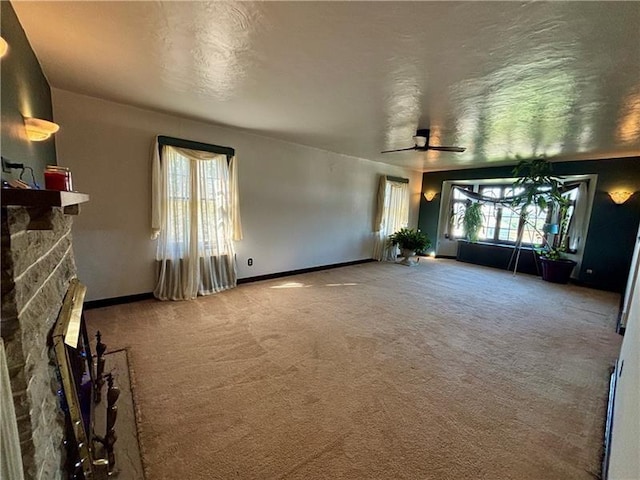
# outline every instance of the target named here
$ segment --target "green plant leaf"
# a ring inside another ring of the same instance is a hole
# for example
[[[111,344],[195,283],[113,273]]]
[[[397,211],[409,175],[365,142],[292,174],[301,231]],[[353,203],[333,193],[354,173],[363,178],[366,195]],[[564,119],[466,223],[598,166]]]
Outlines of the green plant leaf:
[[[407,249],[422,253],[431,246],[431,242],[427,235],[418,230],[406,228],[403,228],[389,236],[389,240],[393,245],[397,245],[402,249]]]

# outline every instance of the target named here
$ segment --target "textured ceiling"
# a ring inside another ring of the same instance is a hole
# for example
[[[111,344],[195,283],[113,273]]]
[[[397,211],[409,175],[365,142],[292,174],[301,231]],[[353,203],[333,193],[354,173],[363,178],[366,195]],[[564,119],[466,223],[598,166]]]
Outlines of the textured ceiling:
[[[52,86],[81,93],[225,125],[318,148],[425,171],[503,163],[541,154],[560,159],[580,159],[640,155],[640,2],[158,2],[13,2],[12,3]],[[380,154],[381,150],[411,146],[416,128],[432,129],[432,144],[467,146],[466,153],[416,152]]]

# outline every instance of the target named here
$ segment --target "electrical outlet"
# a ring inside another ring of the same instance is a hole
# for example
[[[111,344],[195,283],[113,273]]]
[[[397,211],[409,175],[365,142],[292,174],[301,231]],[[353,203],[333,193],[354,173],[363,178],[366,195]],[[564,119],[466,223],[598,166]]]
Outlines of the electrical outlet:
[[[24,169],[24,165],[25,164],[12,162],[2,157],[2,171],[5,173],[10,173],[12,169]]]
[[[248,258],[248,261],[247,262],[249,267],[253,266],[253,258]]]

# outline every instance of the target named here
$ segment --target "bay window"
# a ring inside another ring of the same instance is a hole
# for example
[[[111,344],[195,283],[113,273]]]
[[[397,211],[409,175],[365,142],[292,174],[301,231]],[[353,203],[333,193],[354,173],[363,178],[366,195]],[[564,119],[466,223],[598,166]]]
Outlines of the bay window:
[[[531,246],[540,245],[545,241],[544,236],[548,236],[547,241],[553,241],[553,232],[549,233],[548,225],[554,221],[554,213],[545,208],[540,208],[534,204],[524,208],[512,205],[510,200],[523,192],[521,187],[514,188],[512,183],[500,184],[452,185],[450,208],[451,223],[449,233],[450,237],[456,239],[465,238],[465,233],[461,222],[469,202],[481,202],[482,224],[478,237],[481,242],[504,244],[517,244],[520,231],[522,236],[522,244]],[[567,219],[570,227],[572,221],[576,200],[578,196],[578,185],[567,188],[564,195],[569,201]]]

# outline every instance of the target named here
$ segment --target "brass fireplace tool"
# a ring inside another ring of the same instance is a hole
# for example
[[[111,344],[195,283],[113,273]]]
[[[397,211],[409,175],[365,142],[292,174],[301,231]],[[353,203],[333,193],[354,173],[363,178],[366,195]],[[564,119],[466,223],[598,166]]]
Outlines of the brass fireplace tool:
[[[107,404],[105,437],[101,437],[95,434],[95,440],[102,444],[107,454],[108,466],[109,473],[113,472],[115,462],[114,445],[117,439],[117,436],[115,430],[115,425],[117,417],[117,407],[116,403],[120,394],[120,389],[114,386],[113,373],[106,374],[107,382]]]
[[[106,376],[107,392],[106,396],[107,400],[106,422],[105,435],[102,437],[94,434],[94,439],[102,445],[107,455],[108,467],[109,474],[112,474],[115,464],[114,445],[117,439],[115,429],[115,425],[117,417],[117,407],[116,403],[120,395],[120,389],[114,385],[113,373],[104,374],[105,362],[104,355],[107,347],[101,340],[101,335],[99,330],[96,335],[97,339],[96,351],[97,355],[96,364],[96,385],[94,399],[96,404],[101,402],[102,398],[101,390],[104,385]]]
[[[104,372],[105,362],[104,355],[107,348],[106,344],[101,341],[101,332],[98,330],[96,334],[96,341],[97,339],[96,348],[96,376],[94,394],[94,401],[96,404],[101,402],[102,390],[104,383]]]

